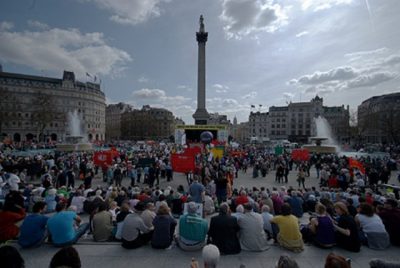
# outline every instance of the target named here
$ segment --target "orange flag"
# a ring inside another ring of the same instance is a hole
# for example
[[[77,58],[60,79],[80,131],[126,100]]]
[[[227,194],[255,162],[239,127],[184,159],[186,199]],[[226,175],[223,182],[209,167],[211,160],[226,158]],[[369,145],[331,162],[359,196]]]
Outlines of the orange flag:
[[[361,173],[365,174],[365,169],[362,163],[359,161],[355,159],[351,158],[349,158],[349,164],[350,168],[357,168]]]

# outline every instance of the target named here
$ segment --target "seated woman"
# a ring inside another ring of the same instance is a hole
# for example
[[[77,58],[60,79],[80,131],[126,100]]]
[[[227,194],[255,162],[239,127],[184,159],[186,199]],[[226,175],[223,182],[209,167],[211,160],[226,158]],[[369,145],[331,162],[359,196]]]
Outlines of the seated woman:
[[[384,249],[390,246],[389,236],[381,219],[378,215],[374,213],[374,208],[370,204],[366,203],[362,203],[359,209],[359,213],[356,215],[355,220],[357,224],[360,229],[360,240],[370,248],[375,249]]]
[[[26,215],[26,213],[23,207],[24,205],[24,200],[22,196],[19,192],[15,191],[11,191],[6,197],[2,210],[0,212],[0,242],[9,240],[14,239],[19,235],[20,230],[20,226],[22,222]]]
[[[304,245],[300,231],[298,219],[293,215],[291,213],[291,209],[290,204],[284,203],[281,208],[281,212],[282,214],[271,219],[271,223],[273,223],[277,225],[279,229],[279,233],[277,235],[277,240],[280,246],[295,252],[300,252],[304,250]]]
[[[353,252],[359,252],[361,245],[358,234],[357,226],[354,219],[350,216],[346,205],[342,202],[338,202],[334,204],[335,211],[338,216],[337,222],[333,224],[336,232],[336,244],[340,247]]]
[[[326,207],[320,203],[315,206],[315,210],[317,214],[316,217],[311,217],[309,227],[311,235],[311,239],[316,246],[324,248],[330,248],[334,246],[335,242],[335,234],[333,222],[331,218],[327,215],[326,211]]]
[[[176,220],[170,215],[170,210],[167,204],[161,204],[157,212],[157,214],[153,221],[154,231],[152,236],[151,245],[154,248],[161,249],[165,249],[171,246],[172,241],[174,236],[175,228],[177,224]]]

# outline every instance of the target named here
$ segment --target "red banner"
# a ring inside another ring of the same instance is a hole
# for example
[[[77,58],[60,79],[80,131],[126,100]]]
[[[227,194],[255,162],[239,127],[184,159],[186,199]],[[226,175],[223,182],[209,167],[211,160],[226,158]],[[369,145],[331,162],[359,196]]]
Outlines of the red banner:
[[[119,153],[114,147],[107,151],[94,152],[93,159],[94,165],[104,167],[112,164],[114,158],[119,156]]]
[[[230,154],[230,156],[235,157],[244,157],[246,154],[246,152],[242,151],[231,151]]]
[[[308,161],[310,159],[310,155],[308,150],[306,149],[293,149],[291,155],[291,156],[294,161]]]
[[[173,171],[178,172],[186,173],[190,171],[192,171],[192,173],[195,169],[195,157],[190,155],[182,154],[171,154],[171,162]]]
[[[196,146],[191,148],[186,148],[184,152],[183,151],[183,155],[189,156],[193,156],[194,158],[197,154],[201,154],[201,148]]]
[[[365,169],[362,163],[359,161],[355,159],[351,158],[349,158],[349,164],[350,168],[357,168],[361,173],[365,174]]]

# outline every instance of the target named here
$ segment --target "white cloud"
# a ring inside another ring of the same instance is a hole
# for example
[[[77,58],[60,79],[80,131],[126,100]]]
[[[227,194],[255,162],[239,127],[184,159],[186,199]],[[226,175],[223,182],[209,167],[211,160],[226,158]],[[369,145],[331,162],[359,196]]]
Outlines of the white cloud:
[[[27,22],[29,27],[39,30],[48,30],[50,27],[46,24],[38,21],[32,20],[28,20],[28,22]]]
[[[140,83],[146,83],[150,80],[149,79],[143,76],[139,78],[138,81]]]
[[[400,70],[397,68],[393,68],[398,64],[400,64],[400,54],[393,54],[393,52],[386,48],[381,48],[375,50],[365,51],[361,51],[350,53],[344,55],[352,65],[336,67],[324,72],[317,71],[312,74],[302,76],[296,79],[289,80],[289,84],[298,86],[301,89],[306,93],[317,93],[322,95],[336,92],[344,90],[349,90],[359,88],[373,88],[376,86],[397,78],[400,77]]]
[[[181,90],[185,90],[190,92],[194,90],[192,88],[185,85],[179,85],[178,84],[177,89]]]
[[[153,89],[143,88],[141,89],[133,92],[132,95],[134,97],[144,101],[150,100],[155,103],[168,105],[169,106],[177,105],[178,104],[182,104],[190,100],[190,98],[187,98],[183,96],[167,96],[166,92],[164,90],[158,89]]]
[[[348,5],[352,3],[354,1],[352,0],[301,0],[301,5],[303,10],[313,9],[311,10],[316,11],[317,11],[331,8],[338,5]]]
[[[369,56],[373,56],[380,55],[384,53],[388,52],[388,49],[385,47],[384,47],[377,49],[373,50],[363,51],[359,51],[351,53],[348,53],[343,56],[350,58],[350,60],[357,60],[362,57]]]
[[[86,0],[89,2],[93,2],[99,8],[107,10],[112,13],[110,20],[120,24],[133,25],[147,21],[150,17],[158,17],[161,13],[160,4],[164,2],[170,2],[167,0]]]
[[[253,91],[249,93],[241,97],[244,99],[253,99],[259,94],[255,91]]]
[[[224,23],[224,30],[228,38],[232,38],[233,37],[239,39],[244,36],[260,32],[274,32],[283,26],[287,24],[287,10],[283,9],[279,4],[273,4],[269,1],[255,0],[223,0],[222,5],[222,12],[219,19]]]
[[[144,88],[133,92],[133,96],[136,97],[144,99],[154,99],[152,98],[158,99],[163,98],[167,95],[166,94],[164,90],[156,89],[150,89]]]
[[[295,94],[287,92],[284,92],[283,95],[285,99],[289,99],[290,100],[294,98]]]
[[[391,55],[384,60],[384,64],[393,65],[399,64],[400,62],[400,55],[398,54],[396,55]]]
[[[302,76],[299,78],[291,81],[291,83],[304,84],[312,85],[313,84],[317,84],[330,81],[341,80],[347,80],[355,77],[358,75],[359,71],[355,70],[353,67],[349,66],[345,66],[341,67],[337,67],[325,72],[322,72],[318,71],[310,75],[306,75]]]
[[[359,76],[355,79],[348,82],[347,81],[346,87],[348,88],[367,87],[374,86],[389,80],[393,79],[397,76],[395,73],[387,72],[378,72],[376,73],[368,74]]]
[[[0,31],[6,31],[11,30],[14,26],[15,25],[11,22],[5,21],[1,22],[0,23]]]
[[[215,88],[215,92],[218,93],[227,93],[229,88],[230,87],[219,84],[214,84],[213,87]]]
[[[299,38],[303,36],[307,35],[310,33],[307,31],[303,31],[297,34],[296,35],[297,38]]]
[[[64,29],[54,28],[49,30],[39,31],[34,31],[14,32],[7,30],[0,31],[0,59],[5,62],[10,62],[21,65],[28,66],[37,70],[46,70],[54,72],[60,72],[64,70],[70,70],[75,72],[78,77],[84,77],[86,72],[99,75],[118,75],[125,68],[125,64],[132,60],[130,55],[124,51],[107,45],[103,34],[98,32],[88,33],[82,33],[77,29]]]

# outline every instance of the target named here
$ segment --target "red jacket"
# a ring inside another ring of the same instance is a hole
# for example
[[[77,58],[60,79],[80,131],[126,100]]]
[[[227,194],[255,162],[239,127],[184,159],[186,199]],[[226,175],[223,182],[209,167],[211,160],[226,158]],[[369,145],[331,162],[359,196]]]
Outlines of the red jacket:
[[[0,241],[5,241],[13,239],[17,237],[19,233],[19,227],[15,224],[18,222],[24,219],[26,215],[25,211],[24,209],[20,209],[19,213],[8,211],[1,211],[0,214]]]

